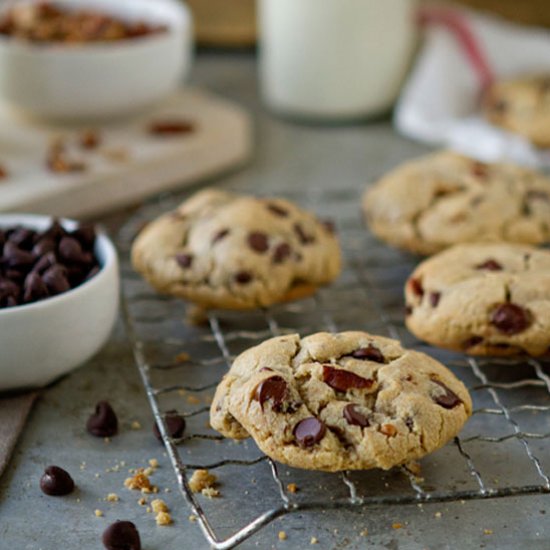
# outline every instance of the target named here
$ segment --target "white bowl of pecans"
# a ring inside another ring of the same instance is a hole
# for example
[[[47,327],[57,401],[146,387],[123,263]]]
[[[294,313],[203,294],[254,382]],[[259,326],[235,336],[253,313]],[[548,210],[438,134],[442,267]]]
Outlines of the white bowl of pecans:
[[[118,261],[114,246],[107,237],[88,225],[81,225],[69,220],[56,221],[46,216],[15,214],[1,214],[0,222],[0,391],[43,386],[88,360],[105,344],[118,315],[119,293]]]
[[[77,121],[104,119],[129,115],[161,100],[176,89],[190,68],[192,45],[192,22],[188,9],[179,0],[54,0],[50,2],[23,0],[10,4],[0,12],[0,99],[28,115],[52,120]]]

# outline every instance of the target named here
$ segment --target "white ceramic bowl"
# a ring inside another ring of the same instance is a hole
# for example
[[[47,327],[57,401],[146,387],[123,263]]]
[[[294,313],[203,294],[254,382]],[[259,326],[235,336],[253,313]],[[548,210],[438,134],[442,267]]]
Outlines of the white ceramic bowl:
[[[31,44],[0,35],[0,98],[28,115],[52,120],[71,121],[112,118],[131,114],[157,102],[175,90],[190,69],[192,44],[192,21],[187,8],[180,0],[56,0],[56,4],[69,6],[73,9],[90,8],[132,21],[139,20],[168,26],[167,32],[110,43],[98,43],[79,45],[51,44]]]
[[[119,279],[117,254],[113,245],[106,236],[99,234],[96,243],[96,254],[102,268],[97,274],[76,288],[64,293],[35,303],[0,309],[0,390],[42,386],[83,363],[94,355],[105,343],[111,332],[118,313],[119,299]],[[46,216],[10,214],[1,214],[0,219],[0,228],[18,225],[40,230],[47,229],[52,219]],[[61,220],[62,225],[69,230],[73,229],[79,224],[68,220]]]

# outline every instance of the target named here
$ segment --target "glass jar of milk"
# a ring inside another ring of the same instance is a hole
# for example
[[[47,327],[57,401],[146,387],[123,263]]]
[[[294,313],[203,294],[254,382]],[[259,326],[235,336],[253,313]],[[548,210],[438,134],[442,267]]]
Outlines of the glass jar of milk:
[[[264,100],[269,107],[279,113],[301,118],[332,120],[356,119],[379,114],[388,110],[395,101],[407,70],[415,44],[416,33],[414,0],[259,0],[260,51],[260,81]]]

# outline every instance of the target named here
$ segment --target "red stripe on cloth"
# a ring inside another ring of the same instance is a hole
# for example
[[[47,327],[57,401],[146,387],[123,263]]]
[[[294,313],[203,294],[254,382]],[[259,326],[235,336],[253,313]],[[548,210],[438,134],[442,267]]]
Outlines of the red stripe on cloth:
[[[457,12],[450,9],[428,7],[419,9],[418,20],[421,25],[430,25],[434,24],[443,26],[450,30],[458,41],[480,81],[482,88],[485,89],[494,81],[494,74],[482,48],[477,38],[471,28],[466,18]]]

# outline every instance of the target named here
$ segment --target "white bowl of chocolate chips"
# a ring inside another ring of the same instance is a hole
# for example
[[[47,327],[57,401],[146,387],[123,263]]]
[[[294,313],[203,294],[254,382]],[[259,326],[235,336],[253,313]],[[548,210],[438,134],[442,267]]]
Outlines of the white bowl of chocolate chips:
[[[45,216],[12,214],[2,214],[0,221],[0,391],[44,385],[86,361],[101,348],[109,336],[117,316],[119,301],[118,261],[114,246],[105,235],[96,234],[93,227],[68,220],[57,221]]]

